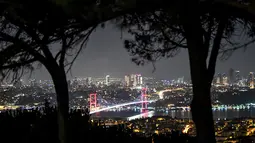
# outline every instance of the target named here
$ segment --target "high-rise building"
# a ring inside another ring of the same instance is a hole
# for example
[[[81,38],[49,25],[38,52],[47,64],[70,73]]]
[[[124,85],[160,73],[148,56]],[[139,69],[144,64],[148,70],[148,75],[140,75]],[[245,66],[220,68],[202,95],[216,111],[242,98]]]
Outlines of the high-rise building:
[[[72,86],[75,88],[77,88],[79,84],[78,82],[78,78],[76,76],[75,79],[73,81]]]
[[[252,72],[250,72],[248,78],[248,84],[250,88],[250,89],[254,89],[254,73]]]
[[[110,83],[110,75],[106,75],[105,80],[106,85],[108,86]]]
[[[247,85],[247,79],[243,78],[239,80],[237,84],[238,86],[242,87],[246,87]]]
[[[92,77],[88,77],[88,85],[91,85],[92,83]]]
[[[137,79],[135,74],[131,74],[130,78],[131,77],[130,79],[131,83],[132,86],[137,86]]]
[[[137,85],[135,86],[141,86],[143,83],[141,74],[136,74],[136,79]]]
[[[235,83],[237,83],[241,80],[240,71],[235,71]]]
[[[184,77],[180,77],[182,78],[178,78],[177,83],[179,84],[183,84],[184,82]]]
[[[139,79],[140,81],[140,85],[143,85],[143,77],[141,75]]]
[[[224,75],[223,73],[222,78],[222,82],[220,82],[224,85],[228,85],[228,78],[225,73]]]
[[[125,75],[124,79],[125,83],[125,86],[129,87],[130,85],[130,76],[129,75]]]
[[[231,67],[229,70],[228,77],[229,75],[229,84],[233,84],[235,81],[234,75],[234,71]]]
[[[216,81],[217,84],[222,84],[222,75],[219,73],[218,73]]]
[[[141,86],[143,82],[142,83],[142,78],[141,74],[132,74],[131,77],[131,81],[134,87],[135,86]]]
[[[129,75],[126,75],[124,81],[125,79],[125,85],[129,87],[133,86],[133,87],[137,86],[141,86],[143,83],[143,79],[141,75],[142,74],[133,74]]]

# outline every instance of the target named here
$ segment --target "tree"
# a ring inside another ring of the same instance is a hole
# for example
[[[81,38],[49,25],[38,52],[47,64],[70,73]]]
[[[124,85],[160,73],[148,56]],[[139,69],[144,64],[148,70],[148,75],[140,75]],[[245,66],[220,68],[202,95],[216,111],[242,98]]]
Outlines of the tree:
[[[80,0],[73,0],[68,3],[68,7],[63,8],[62,6],[57,5],[51,1],[34,1],[30,0],[22,1],[12,0],[12,1],[1,2],[1,28],[0,37],[1,41],[0,58],[1,56],[0,63],[1,72],[3,77],[8,77],[8,75],[13,75],[14,80],[18,78],[24,73],[22,72],[33,69],[33,63],[38,62],[45,66],[49,72],[53,80],[56,90],[59,115],[59,137],[61,142],[64,143],[67,141],[66,136],[66,123],[68,111],[68,91],[65,72],[69,71],[74,61],[84,45],[88,40],[89,36],[98,24],[127,14],[136,15],[140,15],[146,12],[151,11],[159,10],[163,8],[171,8],[165,3],[169,1],[161,0],[152,0],[148,1],[142,0],[137,1],[128,0],[114,1],[116,0],[100,1],[94,1],[88,0],[84,1]],[[56,43],[57,42],[61,42],[61,49],[57,49],[57,54],[53,55],[51,44]],[[66,56],[75,52],[74,60],[70,62],[66,61]],[[174,5],[178,4],[178,2],[172,0],[173,6],[170,7],[175,10]],[[81,44],[80,48],[75,48],[76,44]],[[147,3],[146,7],[144,7],[144,3]],[[65,67],[69,65],[69,69]],[[187,24],[187,29],[190,28]]]
[[[0,51],[0,63],[1,77],[6,78],[10,77],[14,80],[19,79],[23,74],[25,72],[34,70],[35,63],[42,64],[48,71],[52,78],[54,84],[57,97],[59,132],[59,138],[61,143],[65,143],[68,141],[67,136],[67,125],[69,105],[68,89],[66,77],[66,72],[69,72],[75,60],[88,40],[89,36],[99,24],[128,13],[138,12],[143,12],[140,8],[138,11],[136,6],[142,7],[145,1],[133,4],[134,0],[127,3],[123,1],[105,1],[101,2],[88,0],[74,0],[70,2],[68,7],[63,7],[56,4],[49,0],[34,1],[30,0],[21,1],[15,0],[3,1],[0,5],[1,9],[0,34],[0,42],[1,46]],[[60,42],[61,48],[59,49],[53,49],[52,44]],[[73,60],[68,62],[66,57],[70,55],[74,56]],[[155,7],[156,2],[153,3],[147,10]],[[80,44],[80,48],[76,47]],[[53,51],[57,51],[55,55]]]
[[[163,9],[149,12],[141,15],[137,14],[124,16],[121,22],[121,26],[126,28],[130,34],[132,34],[134,39],[125,40],[124,44],[126,48],[131,54],[133,56],[132,60],[139,65],[143,65],[149,62],[155,62],[163,57],[174,57],[180,50],[180,48],[184,48],[188,50],[190,67],[190,72],[192,81],[193,93],[193,99],[191,103],[192,118],[196,126],[198,143],[215,143],[215,136],[210,93],[211,86],[215,71],[216,62],[219,54],[225,57],[230,55],[233,50],[245,47],[254,42],[254,24],[252,20],[252,14],[241,8],[227,4],[210,1],[202,1],[204,2],[193,0],[195,1],[179,1],[167,9]],[[237,42],[235,38],[239,36],[245,36],[247,41]]]
[[[66,77],[66,73],[70,70],[73,63],[83,46],[88,40],[89,35],[90,35],[98,24],[89,25],[85,25],[77,27],[77,20],[81,19],[81,17],[72,17],[65,12],[62,8],[48,1],[39,1],[27,0],[22,2],[17,1],[13,1],[9,3],[1,3],[1,29],[0,33],[1,45],[0,53],[1,57],[0,62],[1,75],[5,78],[11,75],[13,79],[17,79],[21,77],[25,71],[32,70],[35,62],[42,64],[49,72],[53,80],[57,97],[59,132],[59,138],[61,143],[67,143],[67,123],[69,107],[69,95]],[[58,52],[53,54],[51,45],[58,42],[61,42],[61,49],[52,49]],[[68,62],[66,57],[70,56],[70,55],[74,54],[74,58],[72,61]],[[76,49],[73,48],[80,44],[80,48]]]

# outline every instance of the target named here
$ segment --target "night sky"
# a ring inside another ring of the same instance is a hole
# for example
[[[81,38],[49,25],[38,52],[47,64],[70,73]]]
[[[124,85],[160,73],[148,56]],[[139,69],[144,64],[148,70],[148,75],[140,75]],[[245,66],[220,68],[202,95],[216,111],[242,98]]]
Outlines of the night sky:
[[[183,49],[176,57],[168,59],[163,59],[156,63],[156,70],[153,74],[153,66],[149,64],[145,66],[138,66],[134,63],[131,62],[131,58],[126,50],[124,49],[123,44],[124,39],[130,37],[124,34],[123,39],[121,39],[121,32],[117,29],[109,26],[103,29],[99,27],[91,36],[88,44],[74,64],[72,71],[72,76],[68,74],[68,78],[79,77],[91,76],[95,76],[99,77],[109,74],[114,77],[124,77],[125,74],[140,73],[144,76],[151,76],[162,79],[168,79],[177,78],[183,76],[187,79],[189,79],[189,66],[188,59],[187,50]],[[235,52],[227,61],[223,61],[219,60],[216,68],[216,72],[228,72],[229,68],[232,68],[236,70],[240,70],[241,74],[246,76],[250,71],[255,71],[255,45],[252,45],[245,51],[242,49]],[[50,76],[44,68],[35,71],[31,78],[42,79],[50,79]]]

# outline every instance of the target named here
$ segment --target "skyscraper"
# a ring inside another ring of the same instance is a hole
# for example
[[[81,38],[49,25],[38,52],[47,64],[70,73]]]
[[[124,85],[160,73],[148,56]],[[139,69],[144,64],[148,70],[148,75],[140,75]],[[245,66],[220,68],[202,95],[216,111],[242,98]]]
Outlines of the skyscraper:
[[[130,83],[132,86],[136,86],[137,83],[136,76],[135,74],[131,74],[130,77]]]
[[[224,85],[228,85],[228,78],[225,73],[222,75],[222,84]]]
[[[221,84],[222,82],[222,75],[219,73],[218,73],[216,82],[217,84]]]
[[[105,80],[106,85],[108,86],[110,82],[110,75],[106,75]]]
[[[235,83],[237,83],[241,80],[240,71],[235,71]]]
[[[231,67],[229,70],[228,77],[229,75],[229,84],[233,84],[235,80],[234,75],[234,71]]]
[[[88,77],[88,84],[91,85],[92,83],[92,77]]]
[[[125,79],[125,85],[129,87],[134,86],[132,87],[141,86],[143,83],[143,79],[141,75],[142,74],[132,74],[130,75],[126,75],[124,81]]]
[[[132,74],[131,76],[131,80],[134,87],[137,86],[141,86],[142,84],[142,78],[141,74]]]
[[[250,72],[248,78],[248,84],[250,88],[250,89],[254,89],[254,73],[252,72]]]
[[[184,82],[184,77],[180,77],[182,78],[178,78],[177,83],[179,84],[183,84]]]
[[[141,74],[136,74],[136,79],[138,87],[139,86],[141,86],[143,82],[142,83],[142,78]]]
[[[124,82],[125,80],[125,86],[129,87],[131,85],[130,82],[130,76],[129,75],[125,75]]]

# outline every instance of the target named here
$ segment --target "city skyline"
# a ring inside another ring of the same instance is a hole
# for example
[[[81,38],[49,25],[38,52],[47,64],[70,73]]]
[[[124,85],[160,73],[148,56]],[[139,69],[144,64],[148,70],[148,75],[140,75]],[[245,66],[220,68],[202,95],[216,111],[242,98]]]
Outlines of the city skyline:
[[[144,76],[151,76],[156,78],[167,79],[172,79],[178,77],[184,76],[186,78],[190,78],[189,68],[189,64],[187,50],[181,48],[181,52],[175,57],[168,59],[163,59],[155,63],[156,69],[153,74],[153,68],[152,64],[148,64],[144,66],[138,66],[134,63],[131,62],[131,57],[128,52],[124,49],[123,45],[123,41],[131,36],[124,34],[121,40],[121,32],[109,26],[104,29],[97,28],[97,31],[92,34],[87,46],[80,55],[73,66],[72,71],[72,77],[69,73],[66,77],[70,78],[86,76],[98,76],[113,75],[117,77],[122,77],[127,74],[134,73],[140,73]],[[242,49],[234,52],[232,56],[228,60],[222,61],[218,60],[216,68],[216,74],[220,72],[223,73],[223,72],[227,73],[230,68],[241,71],[241,74],[247,73],[255,70],[253,53],[255,53],[255,49],[250,45],[245,52]],[[31,78],[42,79],[51,79],[48,73],[43,66],[42,68],[34,71]],[[58,45],[54,45],[51,47],[57,48]],[[24,76],[27,78],[28,76]]]
[[[125,76],[135,75],[139,75],[143,77],[144,78],[153,78],[159,80],[176,80],[180,78],[184,78],[186,80],[192,80],[188,77],[183,76],[174,77],[170,79],[171,78],[157,78],[153,76],[146,76],[141,73],[127,73],[127,74],[119,76],[114,75],[110,74],[106,74],[94,76],[73,76],[66,78],[69,80],[75,80],[76,78],[81,79],[91,78],[96,79],[103,79],[105,80],[107,78],[113,79],[111,78],[118,79],[123,79],[123,80],[127,77]],[[251,73],[255,73],[255,72],[252,71],[245,73],[239,70],[234,70],[234,75],[237,71],[238,72],[240,77],[238,78],[247,78]],[[214,76],[216,78],[220,75],[225,77],[230,78],[230,76],[229,72],[225,71],[221,72],[216,72]],[[41,78],[36,78],[33,76],[32,76],[28,79],[23,77],[21,80],[53,80],[49,78],[45,78],[39,79]],[[230,80],[232,79],[227,79]],[[232,69],[231,67],[230,69]]]

